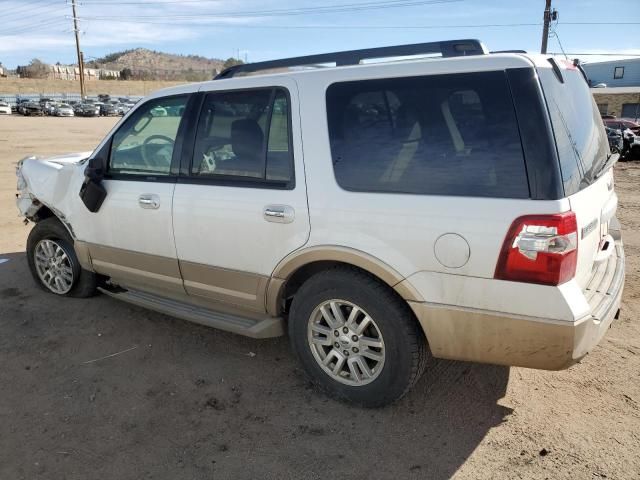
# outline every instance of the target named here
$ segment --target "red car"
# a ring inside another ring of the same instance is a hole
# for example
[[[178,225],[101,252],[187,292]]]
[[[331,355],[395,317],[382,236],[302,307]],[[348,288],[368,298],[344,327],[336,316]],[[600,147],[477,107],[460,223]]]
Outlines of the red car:
[[[640,135],[640,124],[634,121],[628,119],[620,118],[603,118],[603,122],[607,127],[612,128],[623,131],[628,128],[636,135]]]

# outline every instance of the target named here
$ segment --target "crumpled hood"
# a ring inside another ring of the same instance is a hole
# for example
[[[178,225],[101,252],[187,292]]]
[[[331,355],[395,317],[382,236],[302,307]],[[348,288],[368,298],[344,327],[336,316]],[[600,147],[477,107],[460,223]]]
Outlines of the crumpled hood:
[[[52,156],[46,157],[34,156],[29,158],[34,158],[42,161],[46,161],[61,164],[74,164],[86,159],[90,156],[92,152],[88,151],[89,152],[78,152]]]
[[[84,178],[84,166],[80,163],[90,156],[92,152],[81,152],[45,157],[29,156],[19,161],[16,170],[18,179],[17,186],[19,193],[17,200],[18,208],[23,216],[29,218],[36,212],[40,205],[46,205],[63,220],[67,216],[73,200],[77,197],[82,182]]]

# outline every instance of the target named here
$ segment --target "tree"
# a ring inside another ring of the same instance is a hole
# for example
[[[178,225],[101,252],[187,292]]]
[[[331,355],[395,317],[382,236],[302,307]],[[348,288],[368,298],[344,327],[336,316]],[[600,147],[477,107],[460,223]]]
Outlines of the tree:
[[[37,59],[32,59],[28,66],[24,67],[21,71],[22,75],[27,78],[34,78],[39,79],[46,78],[48,75],[50,70],[49,65],[36,58]]]
[[[238,65],[244,64],[244,62],[240,59],[239,59],[231,57],[225,61],[223,65],[225,69],[233,66]]]
[[[120,79],[123,80],[129,80],[132,78],[133,74],[130,68],[125,68],[121,70],[120,75]]]

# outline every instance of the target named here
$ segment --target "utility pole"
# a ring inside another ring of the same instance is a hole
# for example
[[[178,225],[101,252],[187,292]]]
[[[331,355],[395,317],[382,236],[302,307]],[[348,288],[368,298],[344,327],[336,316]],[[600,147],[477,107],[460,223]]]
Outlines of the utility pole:
[[[542,55],[547,53],[547,46],[549,31],[549,27],[551,19],[551,0],[546,0],[546,4],[544,12],[544,19],[543,17],[544,22],[542,38],[541,51]]]
[[[82,53],[80,49],[79,37],[78,18],[76,12],[76,0],[71,0],[73,16],[75,38],[77,54],[79,70],[80,77],[80,81],[81,99],[85,98],[84,71],[83,57]]]

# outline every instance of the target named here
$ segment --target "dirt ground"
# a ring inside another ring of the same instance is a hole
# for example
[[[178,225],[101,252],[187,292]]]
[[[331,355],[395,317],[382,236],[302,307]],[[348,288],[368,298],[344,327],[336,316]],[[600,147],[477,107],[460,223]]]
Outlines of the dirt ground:
[[[505,478],[640,479],[640,287],[640,162],[618,164],[616,177],[627,256],[627,275],[622,314],[602,342],[583,362],[566,371],[549,372],[435,360],[415,389],[397,404],[381,410],[364,410],[337,403],[312,390],[292,357],[287,339],[253,340],[176,320],[101,296],[86,300],[60,299],[39,290],[29,276],[23,251],[29,227],[22,225],[14,205],[15,182],[14,163],[28,153],[58,153],[91,149],[117,119],[0,117],[0,259],[10,260],[0,264],[0,479],[312,479],[319,478],[432,479],[500,479]]]
[[[0,95],[5,94],[41,94],[64,93],[80,93],[79,81],[41,79],[0,78]],[[164,81],[136,81],[130,80],[126,81],[104,80],[88,80],[86,84],[87,95],[95,95],[104,93],[112,95],[146,95],[156,90],[185,83],[186,82]]]

